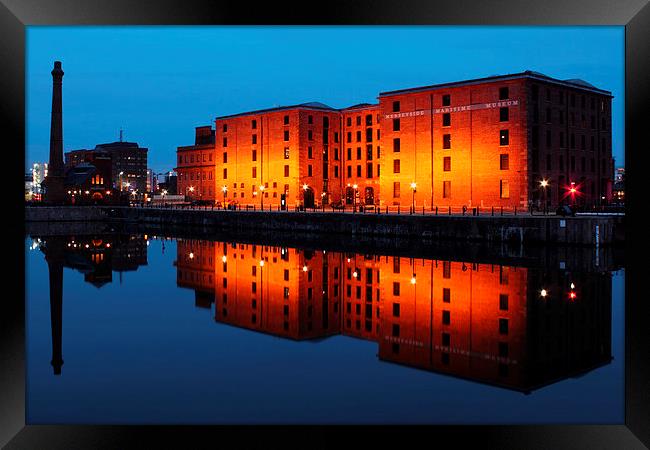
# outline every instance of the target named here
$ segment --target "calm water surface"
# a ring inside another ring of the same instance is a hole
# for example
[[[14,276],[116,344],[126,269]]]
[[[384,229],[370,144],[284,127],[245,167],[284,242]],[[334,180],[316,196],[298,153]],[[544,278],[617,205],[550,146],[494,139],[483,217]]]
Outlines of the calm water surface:
[[[125,235],[107,234],[87,236],[27,237],[26,242],[27,423],[67,423],[622,423],[624,419],[624,273],[578,262],[562,269],[541,264],[527,267],[494,263],[361,254],[192,239],[165,239],[139,234]]]

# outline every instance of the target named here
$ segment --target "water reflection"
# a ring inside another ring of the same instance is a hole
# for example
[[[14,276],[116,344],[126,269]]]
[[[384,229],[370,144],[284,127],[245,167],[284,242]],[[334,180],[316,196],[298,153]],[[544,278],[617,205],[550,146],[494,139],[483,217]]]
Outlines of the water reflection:
[[[473,262],[303,249],[255,244],[186,239],[178,239],[175,265],[178,287],[194,290],[195,307],[210,309],[216,322],[294,340],[315,340],[340,335],[376,342],[380,360],[504,387],[527,393],[544,385],[587,372],[612,360],[611,341],[612,290],[610,273],[601,269],[572,271],[543,265],[526,267]],[[106,234],[83,237],[46,237],[38,244],[48,263],[50,279],[50,302],[52,333],[52,364],[55,374],[60,374],[63,362],[61,343],[63,266],[83,272],[85,281],[99,288],[112,280],[112,271],[134,270],[147,263],[147,235]]]
[[[588,371],[611,361],[611,277],[609,273],[557,270],[390,256],[351,254],[239,243],[179,240],[177,248],[177,285],[195,290],[197,306],[210,307],[214,302],[214,319],[219,322],[292,339],[314,339],[339,334],[377,342],[379,359],[528,392],[543,385]]]

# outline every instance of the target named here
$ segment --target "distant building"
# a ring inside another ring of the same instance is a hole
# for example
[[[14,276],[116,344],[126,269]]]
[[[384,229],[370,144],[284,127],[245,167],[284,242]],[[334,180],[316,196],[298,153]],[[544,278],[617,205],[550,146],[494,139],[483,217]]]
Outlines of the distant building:
[[[178,191],[177,186],[177,176],[175,172],[171,171],[165,174],[164,181],[159,181],[157,184],[157,191],[161,193],[164,189],[168,195],[176,195]]]
[[[93,156],[93,162],[82,162],[67,170],[65,178],[65,188],[70,199],[73,204],[103,203],[112,203],[116,194],[113,191],[111,180],[111,158],[106,154],[98,154]]]
[[[146,192],[150,193],[155,191],[156,180],[152,169],[147,169],[146,174]]]
[[[42,183],[45,178],[48,174],[48,163],[34,163],[32,166],[32,196],[34,200],[40,200],[42,192]]]
[[[31,173],[26,173],[25,176],[25,201],[29,201],[33,200],[33,177]]]
[[[613,188],[612,196],[614,202],[620,204],[624,203],[625,197],[625,168],[621,167],[615,169]]]
[[[110,154],[112,162],[112,181],[114,186],[119,189],[128,190],[136,190],[141,193],[146,192],[147,186],[147,155],[148,149],[141,147],[136,143],[132,142],[118,142],[96,145],[95,150],[101,150],[106,151]]]

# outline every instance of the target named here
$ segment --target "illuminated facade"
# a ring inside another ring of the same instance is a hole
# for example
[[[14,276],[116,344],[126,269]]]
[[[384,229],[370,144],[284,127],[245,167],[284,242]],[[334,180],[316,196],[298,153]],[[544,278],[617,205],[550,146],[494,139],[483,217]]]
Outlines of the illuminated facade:
[[[585,372],[611,361],[611,277],[607,274],[537,269],[492,264],[304,250],[251,244],[179,240],[176,266],[178,285],[196,290],[196,306],[209,307],[214,303],[214,317],[217,322],[291,339],[318,339],[338,334],[378,342],[378,359],[527,392],[560,379]]]
[[[361,104],[337,110],[320,103],[307,103],[216,118],[215,159],[213,165],[201,160],[201,169],[214,171],[214,192],[224,192],[231,202],[261,206],[296,205],[308,206],[342,202],[349,205],[410,206],[431,210],[435,207],[542,207],[545,200],[551,208],[559,204],[598,205],[610,202],[612,197],[611,93],[597,88],[582,80],[559,80],[534,72],[527,72],[379,93],[379,104]],[[180,146],[178,156],[189,150]]]
[[[200,200],[215,201],[216,197],[220,192],[215,189],[215,130],[210,126],[203,126],[195,128],[195,145],[178,147],[177,152],[177,167],[174,169],[177,173],[177,191],[179,195],[185,195],[193,200]]]

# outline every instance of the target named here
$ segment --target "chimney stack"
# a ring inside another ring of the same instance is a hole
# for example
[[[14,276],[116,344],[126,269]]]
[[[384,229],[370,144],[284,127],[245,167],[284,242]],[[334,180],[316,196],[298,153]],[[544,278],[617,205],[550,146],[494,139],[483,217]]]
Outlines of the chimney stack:
[[[64,73],[61,68],[61,61],[55,61],[53,69],[51,73],[53,78],[50,146],[50,150],[48,172],[48,176],[45,181],[47,191],[44,199],[49,203],[61,203],[65,201],[64,181],[63,144],[62,117],[62,80]]]

